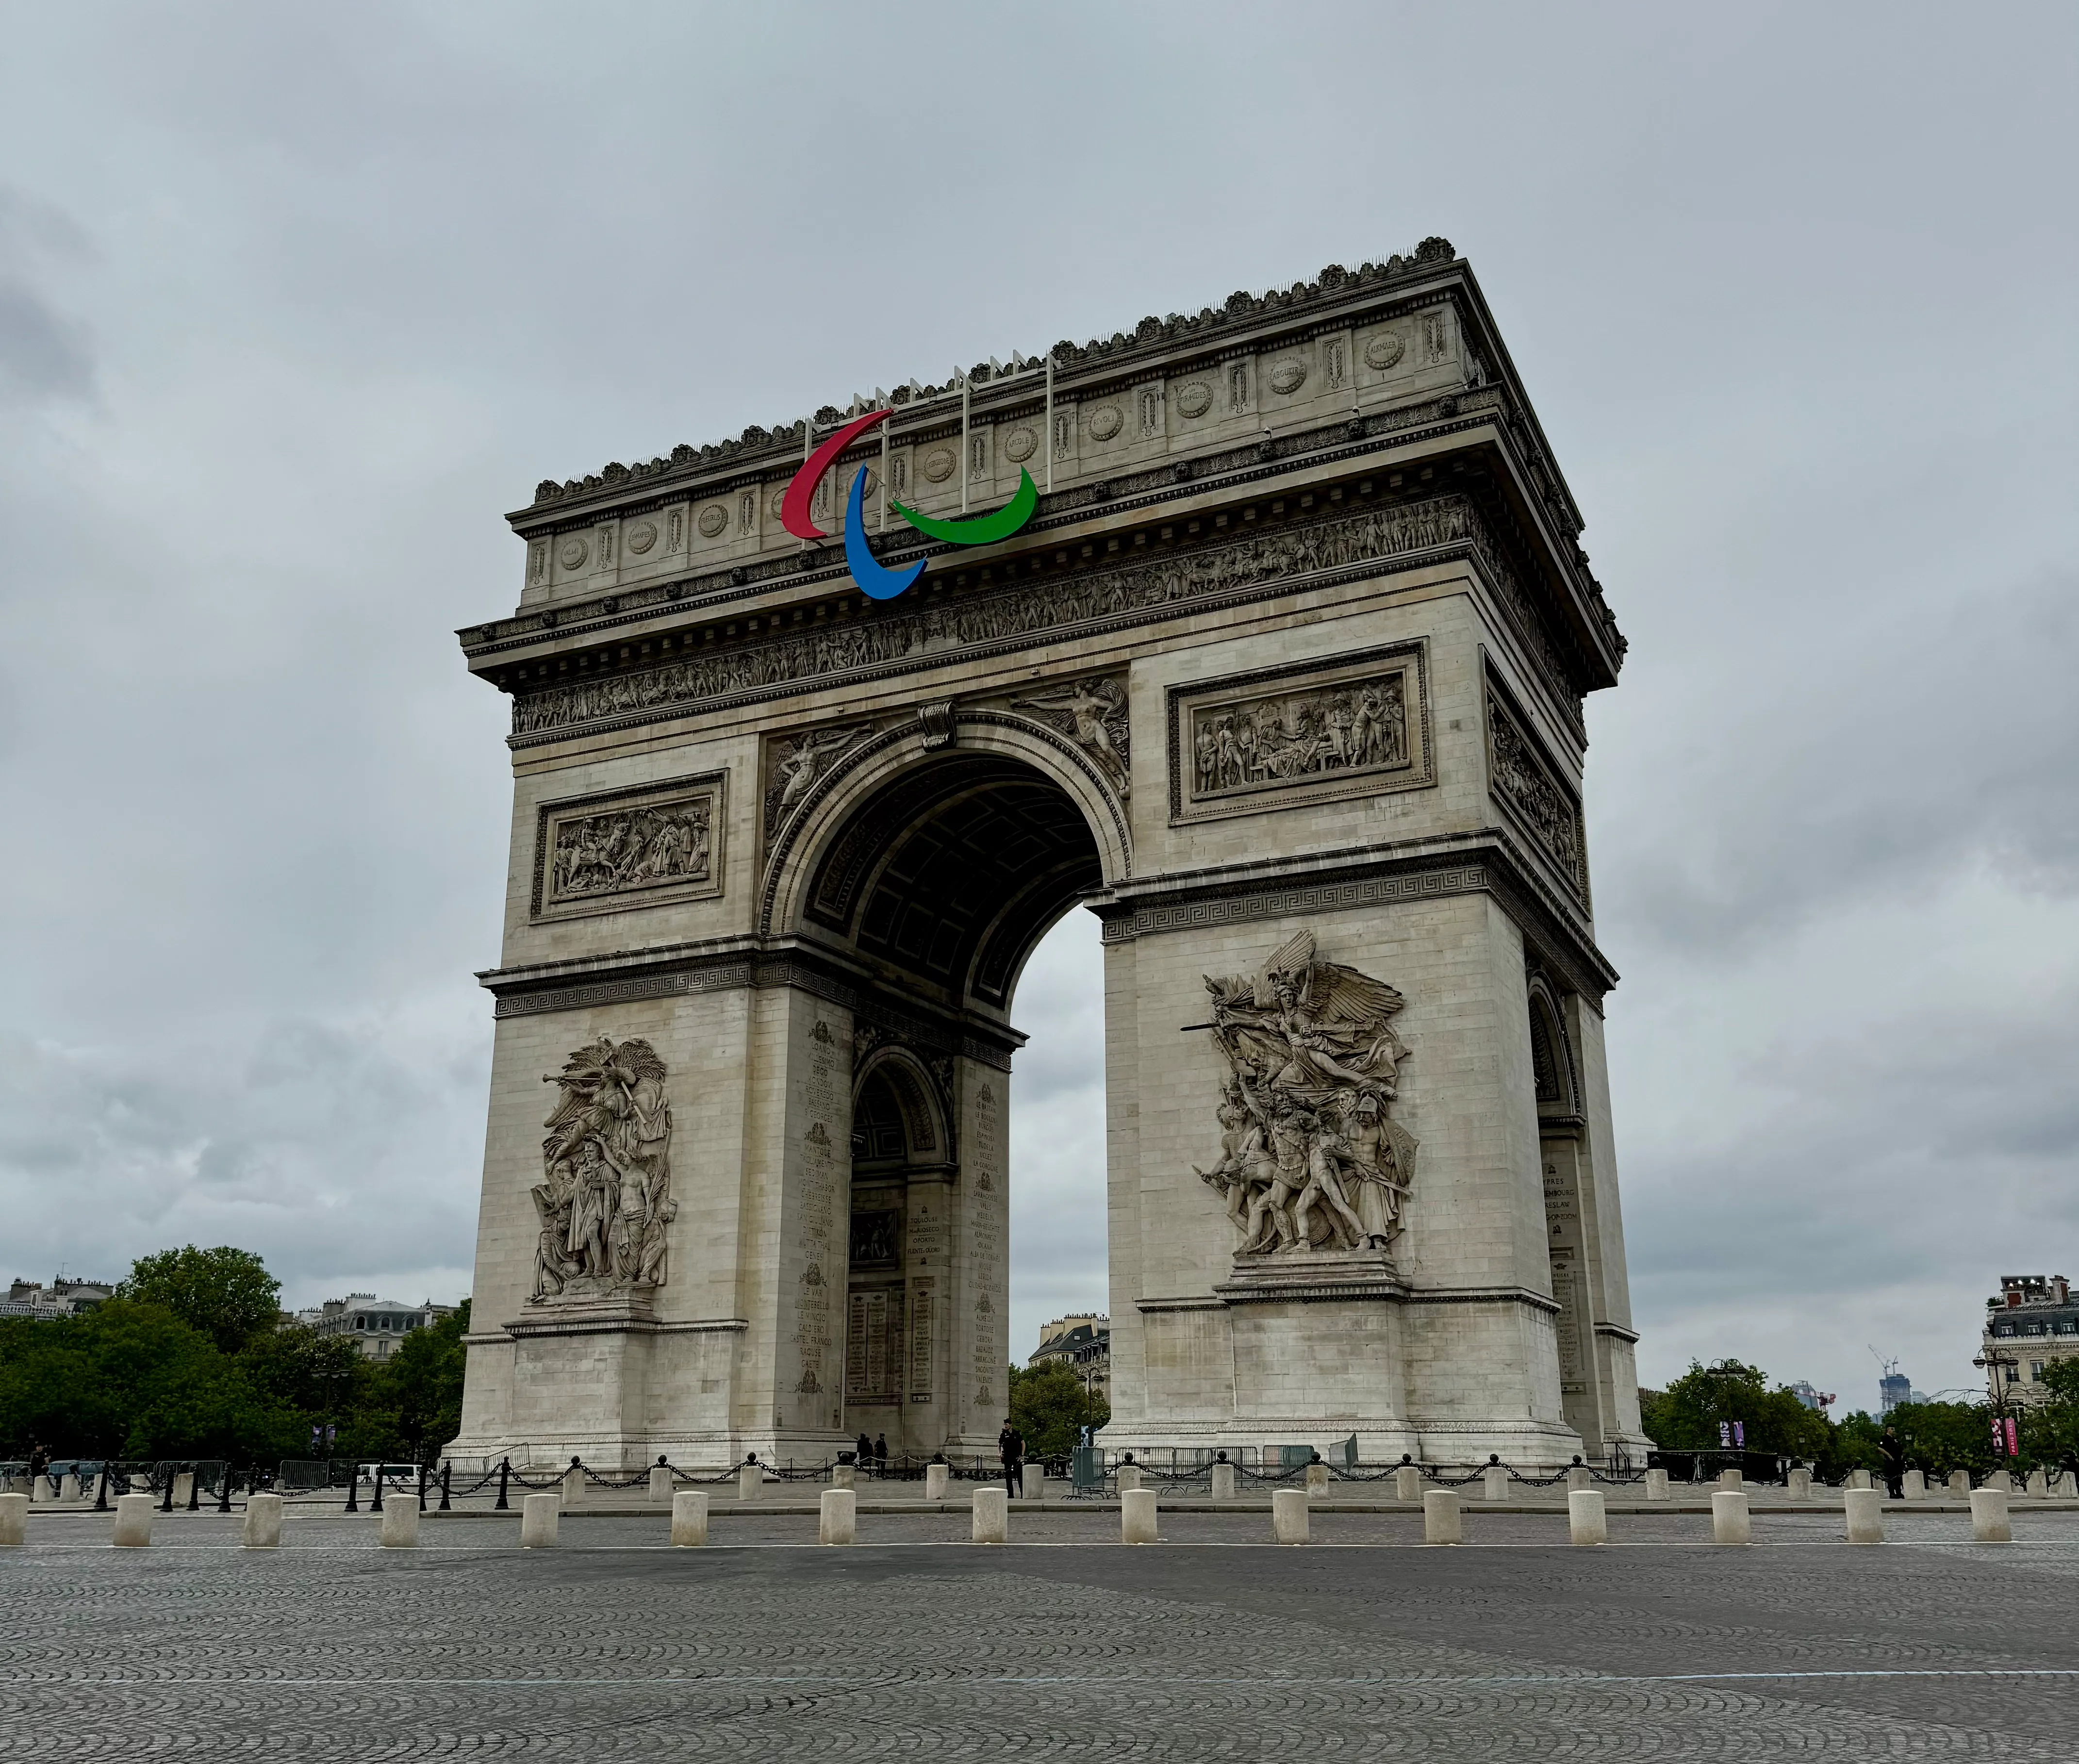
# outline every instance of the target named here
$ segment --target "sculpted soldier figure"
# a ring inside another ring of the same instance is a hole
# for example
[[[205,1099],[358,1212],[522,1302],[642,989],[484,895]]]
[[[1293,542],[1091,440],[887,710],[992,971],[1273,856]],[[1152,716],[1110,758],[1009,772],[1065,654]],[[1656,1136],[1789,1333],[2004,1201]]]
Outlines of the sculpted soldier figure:
[[[1224,1157],[1213,1170],[1197,1173],[1219,1193],[1240,1235],[1239,1256],[1386,1248],[1401,1230],[1402,1205],[1411,1184],[1416,1141],[1388,1113],[1398,1090],[1398,1065],[1409,1053],[1390,1022],[1404,1003],[1398,991],[1353,969],[1316,959],[1313,934],[1301,931],[1278,948],[1254,978],[1205,979],[1215,1010],[1211,1028],[1232,1072],[1220,1104]]]
[[[531,1191],[542,1225],[532,1301],[577,1298],[661,1283],[666,1266],[666,1230],[677,1211],[669,1196],[671,1110],[664,1093],[665,1067],[647,1042],[634,1039],[618,1044],[604,1037],[571,1055],[563,1072],[543,1079],[558,1086],[558,1100],[547,1121],[543,1149],[546,1181]]]

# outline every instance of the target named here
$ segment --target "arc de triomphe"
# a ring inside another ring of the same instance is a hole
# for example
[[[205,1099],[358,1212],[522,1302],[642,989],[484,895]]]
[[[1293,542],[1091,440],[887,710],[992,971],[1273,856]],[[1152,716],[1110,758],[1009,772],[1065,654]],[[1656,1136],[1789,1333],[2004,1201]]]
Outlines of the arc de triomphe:
[[[1006,1406],[1007,1107],[1019,969],[1046,929],[1080,902],[1103,921],[1115,1448],[1325,1446],[1355,1432],[1364,1458],[1551,1464],[1642,1445],[1601,1026],[1613,973],[1596,947],[1580,810],[1584,694],[1614,685],[1624,645],[1578,541],[1580,520],[1469,268],[1439,239],[1409,256],[970,374],[949,387],[909,386],[814,494],[825,545],[788,532],[780,504],[805,454],[860,408],[541,489],[510,521],[527,549],[518,610],[459,633],[471,671],[512,697],[515,800],[496,1045],[459,1457],[609,1466],[825,1455],[864,1429],[902,1452],[988,1453]],[[949,550],[886,513],[889,500],[943,519],[1006,504],[1027,476],[1045,488],[1023,529],[998,543]],[[856,466],[870,469],[858,518],[886,565],[931,560],[916,587],[885,601],[862,595],[837,540]]]

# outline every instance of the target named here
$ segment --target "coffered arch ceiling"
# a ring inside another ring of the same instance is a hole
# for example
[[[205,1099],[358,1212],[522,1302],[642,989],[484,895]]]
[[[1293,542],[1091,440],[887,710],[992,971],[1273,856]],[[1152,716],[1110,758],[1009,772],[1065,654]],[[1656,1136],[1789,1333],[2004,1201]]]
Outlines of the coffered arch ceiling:
[[[1023,963],[1044,934],[1077,900],[1103,884],[1099,850],[1079,808],[1061,786],[1029,764],[997,754],[954,753],[929,761],[885,785],[854,809],[826,845],[812,869],[805,914],[809,923],[841,937],[861,952],[950,997],[1004,1009]]]

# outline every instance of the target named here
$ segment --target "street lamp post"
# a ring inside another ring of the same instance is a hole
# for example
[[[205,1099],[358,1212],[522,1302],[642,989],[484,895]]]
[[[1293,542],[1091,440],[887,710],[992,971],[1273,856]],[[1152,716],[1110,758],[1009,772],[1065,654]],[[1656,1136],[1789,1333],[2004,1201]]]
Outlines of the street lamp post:
[[[2007,1408],[2008,1369],[2018,1370],[2020,1361],[2016,1356],[2000,1353],[1997,1349],[1989,1348],[1983,1355],[1973,1358],[1972,1365],[1987,1371],[1990,1382],[1993,1407],[1999,1425],[2001,1457],[2009,1456],[2006,1436],[2008,1417]]]

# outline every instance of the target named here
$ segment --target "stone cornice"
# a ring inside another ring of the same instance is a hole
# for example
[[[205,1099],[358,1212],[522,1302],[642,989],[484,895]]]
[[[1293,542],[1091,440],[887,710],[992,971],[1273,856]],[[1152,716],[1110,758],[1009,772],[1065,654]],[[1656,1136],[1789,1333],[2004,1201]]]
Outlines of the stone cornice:
[[[1560,658],[1467,495],[1458,492],[1408,504],[1353,500],[1332,513],[1252,529],[1244,524],[1118,564],[1019,580],[1010,559],[1002,581],[954,599],[750,638],[639,668],[612,669],[529,692],[521,682],[509,742],[516,749],[887,678],[1070,638],[1106,634],[1212,610],[1308,592],[1455,560],[1472,560],[1525,647],[1530,669],[1567,724],[1580,734],[1579,703]]]
[[[1110,888],[1086,903],[1103,922],[1102,939],[1108,943],[1207,926],[1384,905],[1477,892],[1493,896],[1517,925],[1532,951],[1575,991],[1598,1001],[1617,983],[1618,975],[1594,943],[1590,926],[1578,907],[1540,875],[1540,862],[1508,828],[1487,827],[1459,834],[1370,846],[1319,856],[1270,859],[1136,880]]]
[[[801,939],[734,937],[692,942],[480,972],[476,978],[495,997],[494,1015],[503,1018],[722,991],[793,986],[868,1018],[901,1038],[939,1053],[964,1055],[1005,1071],[1027,1037],[1009,1025],[967,1011],[952,1011],[901,990],[841,953]]]

